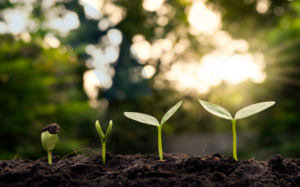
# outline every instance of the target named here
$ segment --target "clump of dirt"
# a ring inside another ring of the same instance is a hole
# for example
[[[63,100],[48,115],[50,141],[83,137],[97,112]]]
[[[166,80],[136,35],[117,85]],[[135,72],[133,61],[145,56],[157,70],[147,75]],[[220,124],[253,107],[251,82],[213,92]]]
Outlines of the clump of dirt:
[[[20,187],[25,186],[41,186],[45,187],[62,186],[136,186],[201,186],[207,187],[214,186],[222,187],[235,186],[239,187],[248,186],[254,187],[271,186],[300,186],[300,160],[293,158],[282,160],[281,155],[277,155],[271,156],[268,162],[261,162],[253,160],[236,161],[231,157],[223,156],[217,153],[210,156],[203,157],[183,154],[164,154],[164,161],[160,161],[157,155],[136,155],[132,156],[112,155],[107,152],[107,164],[103,167],[101,154],[95,154],[88,157],[81,155],[76,156],[62,160],[57,156],[53,156],[53,164],[49,165],[46,157],[31,163],[25,162],[19,159],[15,159],[7,161],[0,161],[0,186],[16,186]]]

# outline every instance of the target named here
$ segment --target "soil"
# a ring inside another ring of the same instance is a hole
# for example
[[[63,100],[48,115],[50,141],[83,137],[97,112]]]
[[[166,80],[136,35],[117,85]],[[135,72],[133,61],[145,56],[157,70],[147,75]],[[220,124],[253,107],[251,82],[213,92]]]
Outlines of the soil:
[[[271,156],[267,162],[261,162],[253,159],[241,161],[236,161],[231,157],[222,156],[218,153],[204,157],[181,154],[164,154],[164,161],[159,161],[158,155],[141,155],[127,156],[106,154],[107,165],[103,166],[101,157],[101,154],[94,154],[88,157],[84,155],[80,155],[61,160],[58,156],[53,156],[53,164],[49,165],[46,157],[33,162],[24,161],[20,159],[15,159],[7,161],[0,161],[0,186],[44,186],[56,186],[110,186],[153,186],[157,187],[162,186],[202,186],[206,187],[215,186],[231,186],[242,187],[249,186],[253,187],[272,186],[300,186],[300,160],[293,158],[283,160],[280,154]]]

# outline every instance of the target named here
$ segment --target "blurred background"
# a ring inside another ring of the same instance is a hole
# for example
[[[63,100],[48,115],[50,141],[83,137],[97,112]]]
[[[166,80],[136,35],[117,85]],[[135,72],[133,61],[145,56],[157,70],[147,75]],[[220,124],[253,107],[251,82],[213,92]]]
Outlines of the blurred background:
[[[248,159],[254,157],[258,160],[267,160],[272,154],[279,153],[285,158],[300,156],[300,126],[299,121],[300,103],[300,53],[300,0],[294,0],[135,0],[0,0],[0,160],[18,158],[35,160],[46,156],[46,152],[42,149],[40,137],[42,128],[51,123],[58,123],[62,129],[59,133],[60,145],[52,154],[62,156],[83,148],[101,148],[100,139],[95,129],[95,121],[99,120],[105,132],[110,119],[114,122],[113,129],[107,143],[107,150],[115,154],[142,154],[157,153],[157,128],[136,122],[125,117],[122,112],[140,112],[154,116],[160,120],[167,111],[180,100],[184,100],[182,106],[162,127],[164,153],[182,152],[186,154],[209,155],[216,152],[230,156],[232,152],[232,135],[231,122],[217,117],[207,112],[199,105],[198,98],[223,106],[234,115],[240,109],[251,104],[266,101],[277,101],[274,106],[256,115],[237,121],[238,159]],[[92,151],[84,150],[88,156]]]

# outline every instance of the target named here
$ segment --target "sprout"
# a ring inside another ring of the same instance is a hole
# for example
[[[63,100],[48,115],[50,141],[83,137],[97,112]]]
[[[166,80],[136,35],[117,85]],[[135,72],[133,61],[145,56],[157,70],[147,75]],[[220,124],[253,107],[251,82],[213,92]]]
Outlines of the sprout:
[[[60,129],[60,126],[55,123],[47,126],[42,129],[41,139],[43,148],[47,151],[48,155],[48,160],[50,166],[52,163],[51,152],[58,146],[59,142],[58,133]]]
[[[106,147],[106,142],[109,135],[112,129],[113,122],[110,120],[109,126],[107,130],[105,135],[104,135],[99,122],[98,119],[95,124],[96,129],[100,137],[102,144],[102,160],[104,165],[105,165],[105,161]]]
[[[180,101],[174,106],[164,115],[162,120],[160,124],[157,119],[149,115],[140,113],[130,112],[125,112],[124,115],[129,118],[145,124],[157,126],[158,128],[158,144],[159,154],[160,160],[163,160],[162,142],[161,139],[161,130],[162,126],[177,110],[181,105],[182,101]]]
[[[236,120],[239,119],[245,118],[252,115],[264,110],[270,107],[276,103],[274,101],[266,102],[259,103],[255,104],[245,107],[240,110],[235,114],[235,118],[232,118],[231,114],[225,109],[220,106],[204,101],[203,101],[199,99],[200,104],[209,112],[213,114],[222,118],[231,120],[232,121],[233,141],[233,156],[236,161],[237,161],[236,142],[236,130],[235,123],[236,125]]]

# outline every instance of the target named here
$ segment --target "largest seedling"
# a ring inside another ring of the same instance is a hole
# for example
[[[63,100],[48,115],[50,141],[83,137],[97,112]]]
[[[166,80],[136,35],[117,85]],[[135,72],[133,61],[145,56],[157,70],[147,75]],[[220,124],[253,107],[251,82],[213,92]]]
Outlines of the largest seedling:
[[[153,125],[158,127],[158,144],[159,156],[160,160],[163,160],[162,142],[161,139],[161,130],[162,126],[177,110],[181,105],[182,101],[180,101],[167,112],[163,117],[161,121],[161,123],[159,123],[157,119],[149,115],[140,113],[132,112],[124,112],[124,115],[129,118],[142,123],[150,125]]]
[[[235,118],[233,118],[229,112],[225,109],[222,107],[215,104],[204,101],[203,101],[199,99],[200,104],[209,112],[213,114],[222,118],[227,119],[232,121],[233,143],[233,156],[235,160],[239,160],[237,159],[236,142],[236,120],[239,119],[245,118],[259,112],[264,110],[270,107],[276,103],[274,101],[266,102],[259,103],[255,104],[245,107],[240,110],[235,114]]]

